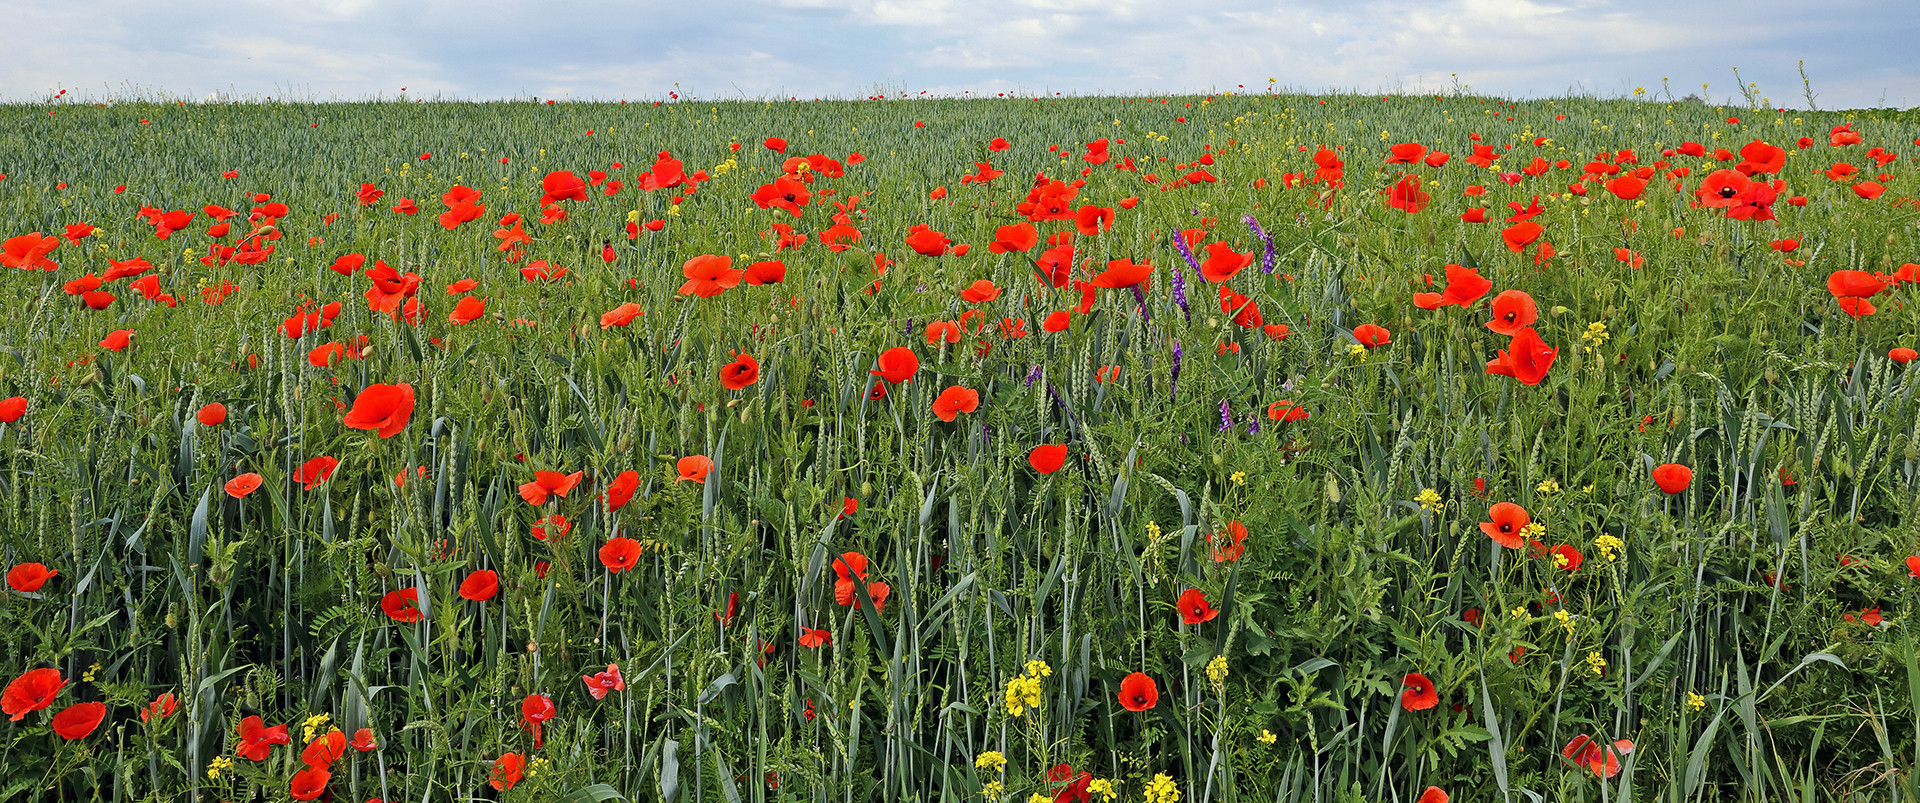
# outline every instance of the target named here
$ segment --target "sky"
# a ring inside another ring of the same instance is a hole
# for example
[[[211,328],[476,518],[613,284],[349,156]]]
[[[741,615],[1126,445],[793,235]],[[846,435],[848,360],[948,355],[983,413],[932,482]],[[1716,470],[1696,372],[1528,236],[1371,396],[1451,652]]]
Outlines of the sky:
[[[1803,62],[1819,109],[1920,106],[1919,13],[1913,0],[1267,0],[683,0],[672,2],[431,0],[169,0],[0,0],[0,16],[13,28],[0,63],[0,101],[41,101],[61,89],[91,100],[138,95],[201,98],[210,95],[325,101],[406,98],[666,99],[671,92],[702,99],[858,98],[872,95],[1153,94],[1266,89],[1384,93],[1468,91],[1522,100],[1580,93],[1619,98],[1642,86],[1659,97],[1701,94],[1718,103],[1739,98],[1733,68],[1775,106],[1805,109],[1799,63]]]

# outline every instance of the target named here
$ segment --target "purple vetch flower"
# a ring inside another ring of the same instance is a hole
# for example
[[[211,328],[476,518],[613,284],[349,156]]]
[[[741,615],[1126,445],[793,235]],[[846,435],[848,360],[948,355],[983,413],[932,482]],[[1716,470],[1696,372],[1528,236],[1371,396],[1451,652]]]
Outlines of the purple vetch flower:
[[[1040,379],[1043,374],[1044,366],[1040,364],[1037,364],[1032,367],[1025,380],[1025,387],[1030,388],[1034,383]]]
[[[1261,429],[1259,422],[1259,417],[1258,410],[1249,413],[1247,424],[1247,430],[1248,434],[1257,434]]]
[[[1174,340],[1170,376],[1170,397],[1177,396],[1177,381],[1180,373],[1183,354],[1182,347],[1178,342]]]
[[[1220,405],[1221,424],[1218,431],[1227,431],[1234,428],[1235,420],[1229,403],[1226,399],[1222,399]]]
[[[1150,322],[1151,317],[1147,307],[1145,291],[1140,284],[1133,284],[1131,288],[1136,298],[1143,319],[1143,323]]]
[[[1264,253],[1262,263],[1262,272],[1266,274],[1272,274],[1276,268],[1277,258],[1277,252],[1271,236],[1259,224],[1254,215],[1248,214],[1243,217],[1243,221],[1249,226],[1253,233],[1264,245]]]
[[[1170,284],[1172,295],[1177,304],[1182,310],[1184,319],[1190,322],[1191,316],[1185,292],[1185,280],[1182,272],[1177,264],[1171,266],[1171,280]],[[1179,239],[1182,244],[1182,250],[1186,251],[1184,244],[1184,239]]]

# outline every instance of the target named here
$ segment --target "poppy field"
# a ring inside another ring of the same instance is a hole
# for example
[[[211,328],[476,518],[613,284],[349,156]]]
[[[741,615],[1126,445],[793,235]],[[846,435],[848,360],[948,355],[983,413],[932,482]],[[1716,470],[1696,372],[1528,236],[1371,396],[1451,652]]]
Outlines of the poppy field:
[[[1920,795],[1920,652],[1905,616],[1920,600],[1920,378],[1920,112],[1807,112],[1660,101],[1232,93],[1175,97],[333,104],[49,101],[0,107],[0,622],[0,801],[1238,801],[1910,800]]]

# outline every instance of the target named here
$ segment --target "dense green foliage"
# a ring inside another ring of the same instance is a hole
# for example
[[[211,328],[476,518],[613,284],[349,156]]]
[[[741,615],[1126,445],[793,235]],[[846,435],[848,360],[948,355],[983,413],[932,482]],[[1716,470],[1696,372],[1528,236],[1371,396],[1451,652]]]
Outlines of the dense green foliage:
[[[1851,318],[1825,287],[1834,270],[1886,272],[1920,259],[1920,120],[1892,113],[1811,114],[1630,101],[1232,95],[1209,98],[653,104],[68,104],[0,107],[0,240],[89,222],[100,229],[47,255],[59,269],[0,272],[0,397],[24,396],[26,413],[0,428],[0,566],[41,562],[59,575],[0,602],[0,681],[52,666],[69,682],[56,702],[0,728],[0,800],[283,800],[308,737],[369,727],[380,747],[331,762],[334,800],[1010,800],[1059,792],[1046,769],[1064,761],[1138,802],[1162,774],[1184,800],[1413,800],[1431,784],[1463,800],[1855,800],[1918,796],[1920,656],[1905,616],[1915,603],[1917,382],[1888,351],[1920,344],[1920,313],[1905,282],[1874,296],[1878,313]],[[1568,192],[1597,152],[1633,149],[1642,168],[1688,140],[1735,151],[1756,138],[1786,148],[1777,221],[1733,220],[1693,202],[1713,157],[1666,156],[1639,200]],[[1034,261],[1073,220],[1042,221],[1032,250],[988,251],[1039,173],[1070,182],[1090,169],[1071,204],[1115,208],[1111,230],[1074,240],[1073,280],[1127,258],[1155,266],[1143,292],[1103,288],[1063,332],[1042,325],[1083,295],[1035,280]],[[1423,311],[1411,296],[1440,289],[1449,262],[1531,295],[1556,362],[1537,386],[1485,371],[1508,339],[1486,329],[1487,303]],[[1253,260],[1228,282],[1280,330],[1236,325],[1173,243],[1188,228]],[[706,253],[785,263],[784,282],[681,295],[682,263]],[[413,323],[368,309],[368,278],[327,269],[348,252],[421,276]],[[752,202],[792,155],[839,159],[799,218]],[[247,236],[254,192],[289,206],[264,262],[205,265],[209,245]],[[342,424],[362,389],[410,384],[418,408],[393,438]],[[1498,545],[1476,526],[1503,500],[1530,511],[1543,546],[1575,547],[1581,566]],[[111,281],[112,302],[96,312],[64,284],[140,254],[173,307]],[[540,223],[543,177],[606,170],[626,188],[559,203],[567,218]],[[1579,734],[1635,746],[1610,781],[1560,756]],[[1537,195],[1553,257],[1504,245],[1502,219]],[[217,242],[205,214],[161,241],[140,209],[199,211],[212,203],[241,212]],[[663,149],[708,176],[695,193],[635,186]],[[105,701],[106,722],[81,740],[56,736],[49,718],[76,701]],[[919,374],[872,399],[876,356],[901,345],[919,353]],[[234,755],[248,715],[292,731],[262,762]],[[479,188],[486,213],[450,231],[435,221],[452,184]],[[578,489],[534,506],[517,491],[539,471],[585,472]],[[1874,201],[1821,172],[1842,160],[1890,176]],[[1033,660],[1047,663],[1033,709],[1010,714],[1007,690]],[[905,243],[917,223],[971,246],[964,255],[923,256]],[[1121,707],[1120,681],[1136,671],[1155,679],[1159,703],[1139,714]],[[837,602],[835,555],[868,556],[867,585]],[[469,277],[486,315],[455,325],[447,285]],[[1409,214],[1382,192],[1417,172],[1432,204]],[[610,573],[598,553],[616,535],[641,542],[638,565]],[[978,408],[942,422],[933,401],[951,385],[978,391]],[[1397,142],[1454,153],[1445,166],[1383,163]],[[1400,704],[1407,673],[1430,677],[1440,705],[1413,711]],[[1344,188],[1311,183],[1319,147],[1339,146]],[[331,326],[285,336],[287,317],[338,300]],[[503,753],[527,757],[527,776],[504,793],[488,783]],[[861,241],[840,252],[819,242],[839,204]],[[758,359],[758,382],[730,391],[719,378],[738,352]],[[1187,588],[1203,591],[1218,617],[1187,625],[1174,602]],[[1669,496],[1649,476],[1665,462],[1691,466],[1691,487]],[[596,702],[581,679],[612,662],[627,684]],[[537,693],[555,704],[537,749],[521,705]],[[458,596],[464,578],[497,570],[500,593],[482,603]],[[422,621],[396,622],[382,598],[417,587]],[[639,473],[633,501],[611,511],[601,493],[625,470]],[[1042,475],[1028,461],[1037,444],[1067,444],[1065,468]],[[503,253],[493,232],[517,211],[532,241]],[[292,477],[316,455],[341,461],[312,488]],[[1215,552],[1236,521],[1248,532],[1239,560]],[[1501,157],[1490,169],[1467,164],[1473,133]],[[712,459],[705,482],[679,480],[681,457]],[[960,321],[959,343],[929,345],[933,321]],[[521,277],[536,259],[569,269],[557,282]],[[571,532],[539,541],[529,528],[557,513]],[[136,716],[163,692],[179,701],[172,716]],[[1386,345],[1356,345],[1360,323],[1390,330]],[[600,321],[626,301],[644,311],[624,327]],[[1001,292],[976,304],[959,293],[984,278]],[[354,346],[330,365],[308,355],[329,342]],[[242,499],[224,487],[245,472],[264,482]],[[1083,143],[1106,138],[1111,160],[1091,166]],[[828,646],[799,646],[802,626],[828,631]],[[209,427],[195,413],[215,401],[230,415]],[[96,345],[117,329],[133,333],[124,351]],[[962,185],[983,161],[1006,175]],[[809,238],[782,250],[778,222]],[[1865,142],[1828,145],[1842,123]],[[1268,416],[1285,399],[1310,417]],[[1863,152],[1908,150],[1878,167]]]

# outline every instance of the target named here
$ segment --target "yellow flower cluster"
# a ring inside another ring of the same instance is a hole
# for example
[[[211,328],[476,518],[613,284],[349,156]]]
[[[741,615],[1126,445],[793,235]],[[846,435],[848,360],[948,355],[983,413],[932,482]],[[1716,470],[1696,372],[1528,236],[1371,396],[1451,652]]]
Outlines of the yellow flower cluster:
[[[1205,671],[1209,679],[1217,686],[1224,682],[1229,673],[1229,669],[1224,655],[1217,655],[1205,665]]]
[[[1702,711],[1706,707],[1707,701],[1703,696],[1696,692],[1688,692],[1686,702],[1687,706],[1697,712]]]
[[[1610,562],[1616,560],[1624,549],[1624,541],[1612,535],[1600,535],[1594,542],[1595,548],[1604,559]]]
[[[224,756],[220,756],[213,759],[209,764],[207,770],[207,777],[210,779],[218,779],[224,771],[232,770],[233,762],[231,758]]]
[[[1246,482],[1246,475],[1244,471],[1236,471],[1228,478],[1232,483],[1238,486],[1244,486]]]
[[[1143,791],[1145,800],[1151,803],[1176,803],[1180,798],[1180,793],[1170,776],[1163,774],[1156,774]]]
[[[1051,668],[1043,661],[1033,660],[1026,663],[1025,673],[1008,681],[1005,691],[1005,701],[1009,716],[1016,717],[1024,716],[1027,709],[1040,706],[1042,689],[1040,679],[1051,675]]]
[[[1270,730],[1263,729],[1257,740],[1266,745],[1273,745],[1277,740],[1277,735],[1273,734]]]
[[[1543,495],[1550,495],[1558,493],[1562,488],[1554,479],[1544,479],[1536,487],[1536,493]]]
[[[330,716],[325,713],[319,713],[308,717],[303,724],[302,742],[311,742],[321,730],[330,720]]]
[[[1102,801],[1113,801],[1118,795],[1113,782],[1106,779],[1092,779],[1086,790],[1092,795],[1098,795]]]
[[[1564,610],[1556,610],[1553,614],[1553,618],[1571,635],[1574,631],[1575,623],[1573,616]]]
[[[1431,488],[1424,488],[1416,495],[1415,500],[1423,511],[1438,514],[1443,508],[1442,498],[1438,492]]]
[[[1000,751],[986,751],[979,754],[976,758],[975,764],[976,768],[988,770],[994,772],[1001,772],[1008,761]]]
[[[1002,782],[998,780],[994,780],[984,785],[981,790],[983,797],[989,800],[997,800],[1000,796],[1004,788]]]
[[[1535,520],[1522,529],[1520,534],[1524,538],[1534,540],[1539,540],[1543,538],[1546,529],[1543,523]]]
[[[1605,660],[1598,651],[1590,651],[1586,657],[1585,661],[1589,669],[1597,676],[1603,675],[1607,664]]]

